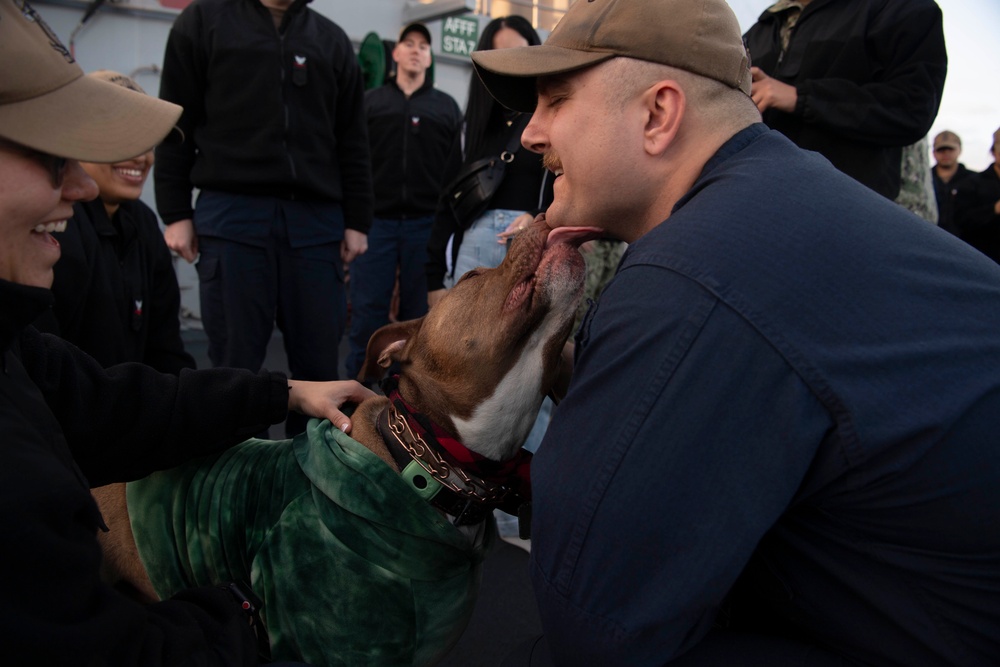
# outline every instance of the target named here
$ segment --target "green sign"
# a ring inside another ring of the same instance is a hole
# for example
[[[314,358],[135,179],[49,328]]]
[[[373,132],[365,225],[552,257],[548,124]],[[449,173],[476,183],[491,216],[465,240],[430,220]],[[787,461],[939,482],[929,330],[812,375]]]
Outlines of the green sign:
[[[442,29],[442,40],[441,49],[442,53],[468,56],[476,47],[478,39],[479,24],[477,20],[473,18],[450,17],[443,20]]]

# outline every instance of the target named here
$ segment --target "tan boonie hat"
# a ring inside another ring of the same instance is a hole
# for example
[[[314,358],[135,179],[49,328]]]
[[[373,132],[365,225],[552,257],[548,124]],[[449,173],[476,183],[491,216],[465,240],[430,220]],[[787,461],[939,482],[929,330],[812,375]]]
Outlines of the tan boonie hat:
[[[477,72],[488,89],[501,104],[517,111],[532,111],[536,104],[535,77],[570,72],[621,56],[667,65],[720,81],[749,95],[751,87],[750,62],[736,17],[724,0],[577,0],[559,22],[543,45],[473,52],[472,56]]]
[[[961,140],[956,133],[946,130],[936,135],[934,139],[933,145],[934,149],[943,148],[961,149]]]
[[[66,48],[33,8],[23,0],[0,0],[0,137],[52,155],[91,162],[118,162],[140,155],[159,143],[174,126],[182,112],[181,107],[93,77],[87,77]]]

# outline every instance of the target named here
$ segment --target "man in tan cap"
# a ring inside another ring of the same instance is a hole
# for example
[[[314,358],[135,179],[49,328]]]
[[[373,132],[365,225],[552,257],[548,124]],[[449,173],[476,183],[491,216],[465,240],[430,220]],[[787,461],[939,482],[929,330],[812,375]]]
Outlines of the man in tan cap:
[[[954,219],[954,202],[958,187],[974,173],[968,169],[960,161],[962,146],[960,137],[952,131],[946,130],[937,134],[933,141],[933,155],[936,163],[930,170],[939,212],[938,225],[943,229],[961,237],[960,230],[956,227]]]
[[[750,94],[750,71],[736,19],[723,0],[578,0],[542,46],[474,53],[473,62],[492,94],[512,109],[535,112],[521,139],[556,171],[549,243],[594,226],[630,244],[618,270],[578,331],[574,376],[534,460],[531,571],[545,637],[505,664],[612,665],[988,665],[1000,654],[1000,450],[993,445],[1000,411],[1000,268],[972,249],[870,190],[762,124]]]
[[[88,487],[132,479],[226,447],[284,418],[290,408],[348,423],[337,407],[345,400],[359,400],[370,393],[356,383],[298,383],[278,374],[230,370],[187,372],[181,377],[162,375],[139,363],[104,369],[92,358],[55,337],[40,334],[30,324],[52,301],[49,288],[61,248],[52,234],[65,228],[74,203],[95,198],[98,188],[77,161],[117,162],[148,151],[168,133],[180,115],[181,108],[93,77],[87,77],[34,9],[22,0],[0,0],[0,355],[0,432],[4,433],[0,469],[0,518],[5,526],[0,562],[6,580],[0,592],[4,664],[18,665],[257,665],[259,646],[241,604],[253,594],[238,587],[196,589],[144,608],[99,580],[100,555],[96,534],[105,525]]]

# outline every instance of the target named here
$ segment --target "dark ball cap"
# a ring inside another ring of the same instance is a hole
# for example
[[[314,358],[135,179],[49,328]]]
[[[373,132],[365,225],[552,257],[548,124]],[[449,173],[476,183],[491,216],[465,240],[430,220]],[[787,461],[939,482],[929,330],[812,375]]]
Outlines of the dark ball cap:
[[[429,31],[426,26],[421,23],[411,23],[403,28],[400,33],[398,41],[401,42],[405,39],[408,34],[412,32],[416,32],[422,35],[430,45],[432,43],[431,36]]]

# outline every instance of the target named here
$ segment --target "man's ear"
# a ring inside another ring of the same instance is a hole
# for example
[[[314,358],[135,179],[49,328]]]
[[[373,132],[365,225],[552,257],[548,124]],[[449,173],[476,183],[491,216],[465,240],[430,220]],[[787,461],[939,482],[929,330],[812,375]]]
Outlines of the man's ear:
[[[643,98],[648,115],[644,133],[644,147],[649,155],[661,155],[673,142],[677,135],[686,110],[686,96],[677,82],[672,80],[662,80],[647,90]]]

